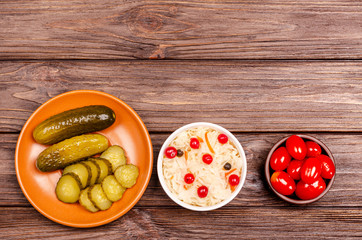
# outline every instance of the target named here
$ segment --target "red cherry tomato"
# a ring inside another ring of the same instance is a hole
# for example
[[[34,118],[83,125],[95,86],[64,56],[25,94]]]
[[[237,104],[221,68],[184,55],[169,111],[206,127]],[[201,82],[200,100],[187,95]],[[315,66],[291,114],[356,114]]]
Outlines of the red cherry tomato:
[[[322,168],[321,163],[317,158],[309,158],[305,160],[301,168],[300,172],[301,176],[301,180],[302,180],[306,183],[310,184],[316,181],[319,176],[320,176]]]
[[[296,189],[295,194],[296,192],[297,197],[303,200],[307,200],[312,199],[317,197],[325,190],[326,186],[325,182],[324,181],[320,176],[316,181],[311,184],[306,183],[303,181],[302,180],[297,183]]]
[[[202,186],[198,188],[197,192],[199,197],[201,198],[205,198],[207,196],[208,192],[208,188],[206,186]]]
[[[203,162],[206,164],[211,164],[212,160],[213,162],[213,157],[209,154],[204,154],[202,158]]]
[[[335,166],[332,160],[327,156],[322,154],[323,155],[318,156],[318,158],[320,161],[322,166],[321,175],[322,177],[326,179],[332,179],[335,173]]]
[[[171,147],[167,147],[165,151],[165,153],[166,157],[171,159],[175,157],[177,155],[177,151],[175,147],[169,146]]]
[[[196,138],[191,138],[190,141],[190,147],[194,149],[198,149],[200,144],[198,139]]]
[[[229,184],[232,186],[236,186],[238,185],[240,181],[239,177],[235,174],[231,174],[233,175],[230,175],[229,180]]]
[[[307,150],[306,157],[316,157],[320,155],[321,153],[321,148],[316,142],[310,141],[308,141],[304,144],[306,144]]]
[[[287,173],[295,180],[300,180],[301,178],[300,171],[303,164],[303,161],[297,160],[292,160],[289,164],[287,168]]]
[[[222,144],[224,144],[228,142],[228,137],[224,134],[220,134],[218,137],[218,141]]]
[[[184,179],[185,183],[190,184],[194,182],[195,178],[193,174],[191,173],[187,173],[184,177]]]
[[[286,169],[291,159],[291,157],[286,148],[284,147],[279,147],[279,148],[275,150],[271,157],[270,161],[270,165],[273,170],[282,170]]]
[[[271,183],[274,189],[281,194],[286,195],[291,195],[295,190],[296,186],[294,181],[290,176],[289,174],[283,171],[277,171],[273,173],[271,177]]]
[[[286,147],[290,155],[294,158],[298,160],[302,160],[305,158],[307,151],[306,145],[303,139],[300,137],[296,135],[291,135],[286,141]]]

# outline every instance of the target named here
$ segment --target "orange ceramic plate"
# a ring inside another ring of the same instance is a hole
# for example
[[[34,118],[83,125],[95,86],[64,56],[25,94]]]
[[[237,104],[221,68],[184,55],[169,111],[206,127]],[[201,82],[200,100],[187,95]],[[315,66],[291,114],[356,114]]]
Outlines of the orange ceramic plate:
[[[153,153],[152,146],[149,134],[144,124],[135,111],[122,101],[111,95],[102,92],[85,90],[79,90],[65,93],[52,98],[41,106],[33,113],[25,124],[20,134],[17,144],[15,156],[15,165],[18,182],[24,194],[32,205],[42,214],[48,218],[61,224],[74,227],[94,227],[108,223],[120,217],[126,213],[138,202],[145,190],[149,182],[152,171],[153,159]],[[38,155],[46,146],[36,143],[32,137],[32,133],[35,127],[41,122],[51,116],[64,111],[87,105],[105,105],[113,109],[116,115],[116,120],[114,124],[108,128],[99,132],[107,137],[112,145],[117,144],[124,148],[128,158],[128,162],[134,164],[139,167],[140,173],[136,185],[126,191],[121,200],[114,203],[110,209],[93,213],[87,211],[77,203],[73,204],[66,204],[58,200],[55,194],[55,190],[56,184],[61,175],[61,171],[43,173],[36,168],[36,159]]]

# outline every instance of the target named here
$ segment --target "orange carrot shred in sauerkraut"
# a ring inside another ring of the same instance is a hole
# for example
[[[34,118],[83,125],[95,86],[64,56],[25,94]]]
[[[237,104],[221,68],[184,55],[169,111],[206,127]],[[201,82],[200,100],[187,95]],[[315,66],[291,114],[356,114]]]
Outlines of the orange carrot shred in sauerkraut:
[[[225,178],[226,177],[230,174],[236,170],[236,168],[231,169],[228,173],[227,171],[225,174]]]
[[[210,144],[208,137],[208,132],[206,132],[205,135],[205,139],[208,147],[211,153],[215,153],[213,149]]]

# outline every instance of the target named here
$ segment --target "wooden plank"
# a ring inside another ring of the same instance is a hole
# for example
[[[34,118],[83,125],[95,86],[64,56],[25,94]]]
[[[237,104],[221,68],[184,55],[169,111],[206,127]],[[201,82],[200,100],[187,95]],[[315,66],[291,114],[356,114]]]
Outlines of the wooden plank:
[[[32,209],[19,207],[13,208],[0,207],[1,220],[0,225],[0,233],[4,239],[50,239],[80,239],[87,238],[126,239],[296,239],[346,239],[362,237],[362,211],[358,209],[331,209],[302,207],[284,208],[242,207],[235,209],[221,209],[209,212],[195,212],[184,209],[162,208],[135,208],[119,219],[100,228],[80,229],[66,227],[50,221]]]
[[[148,61],[23,61],[8,62],[0,62],[0,132],[19,132],[26,121],[33,111],[48,99],[66,91],[81,89],[90,89],[104,91],[119,97],[137,111],[151,132],[167,132],[172,131],[189,122],[201,121],[214,122],[236,132],[339,132],[362,132],[362,83],[361,79],[362,61],[323,62],[319,61],[220,61],[164,61],[160,62]]]
[[[314,1],[307,0],[299,1],[280,0],[274,1],[250,0],[246,1],[231,0],[227,1],[188,0],[116,1],[106,0],[102,1],[90,0],[86,3],[74,0],[68,1],[53,0],[49,1],[32,1],[22,0],[16,1],[2,0],[0,4],[0,59],[152,59],[158,58],[179,59],[360,59],[362,55],[362,39],[361,30],[362,6],[359,1],[332,0]]]
[[[360,163],[362,152],[362,134],[312,134],[325,143],[333,153],[336,160],[337,170],[336,180],[330,191],[319,201],[312,204],[310,206],[331,207],[362,207],[362,166]],[[248,168],[247,176],[245,184],[242,190],[238,195],[227,207],[242,207],[246,206],[255,207],[262,207],[266,206],[275,207],[290,207],[290,205],[277,198],[269,189],[265,180],[264,173],[264,165],[267,155],[273,144],[283,137],[289,134],[278,134],[236,134],[246,153]],[[0,143],[0,186],[0,206],[30,206],[21,191],[16,179],[14,167],[14,157],[17,134],[1,134]],[[157,157],[164,140],[168,137],[168,134],[151,134],[154,150],[154,163],[153,173],[148,187],[145,193],[137,205],[139,207],[175,207],[177,206],[165,193],[161,187],[158,180],[156,168]]]

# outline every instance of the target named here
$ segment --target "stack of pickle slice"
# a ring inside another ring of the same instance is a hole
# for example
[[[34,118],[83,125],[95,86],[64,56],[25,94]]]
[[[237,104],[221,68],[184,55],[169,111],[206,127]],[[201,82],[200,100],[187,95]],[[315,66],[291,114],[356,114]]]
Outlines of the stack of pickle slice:
[[[131,188],[136,182],[139,174],[138,168],[134,165],[128,164],[124,150],[119,145],[113,145],[103,152],[99,158],[89,158],[86,160],[68,166],[64,169],[62,177],[59,180],[56,187],[56,194],[58,199],[66,203],[74,203],[78,201],[85,209],[91,212],[96,212],[100,210],[106,210],[111,207],[112,203],[121,199],[127,188]]]

